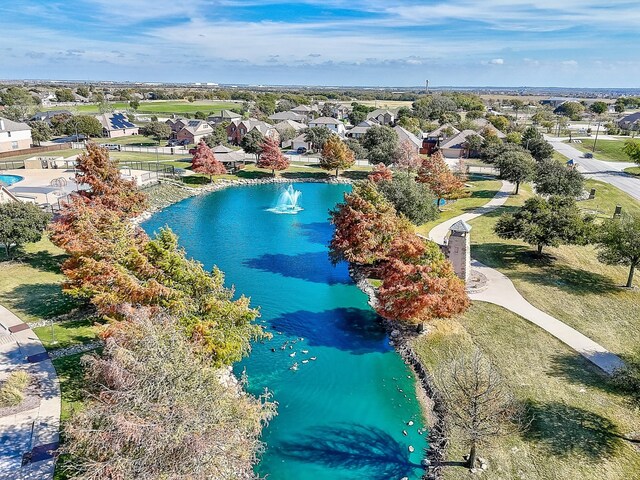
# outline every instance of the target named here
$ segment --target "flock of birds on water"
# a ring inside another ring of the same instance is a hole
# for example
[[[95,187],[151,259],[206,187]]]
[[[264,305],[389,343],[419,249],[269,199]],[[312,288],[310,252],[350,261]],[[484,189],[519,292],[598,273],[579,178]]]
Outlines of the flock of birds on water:
[[[287,340],[280,346],[280,350],[286,350],[288,346],[288,348],[292,350],[295,344],[299,341],[304,341],[304,337],[300,337],[293,340]],[[310,361],[316,361],[318,357],[314,356],[309,357],[311,358],[301,360],[302,364],[306,364]],[[294,362],[289,369],[293,371],[298,370],[299,366],[299,362]],[[297,352],[293,352],[288,356],[295,359]],[[304,348],[301,352],[304,355],[306,355],[310,352]],[[271,352],[277,352],[276,348],[271,348]],[[276,332],[281,336],[282,332]]]

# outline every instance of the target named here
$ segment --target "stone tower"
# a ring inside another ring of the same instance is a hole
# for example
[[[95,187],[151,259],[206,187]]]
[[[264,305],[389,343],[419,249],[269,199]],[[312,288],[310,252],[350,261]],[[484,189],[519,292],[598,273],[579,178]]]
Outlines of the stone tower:
[[[455,272],[457,276],[467,282],[471,276],[470,255],[470,232],[472,227],[467,223],[461,220],[451,225],[447,243],[447,255],[448,259],[452,264]]]

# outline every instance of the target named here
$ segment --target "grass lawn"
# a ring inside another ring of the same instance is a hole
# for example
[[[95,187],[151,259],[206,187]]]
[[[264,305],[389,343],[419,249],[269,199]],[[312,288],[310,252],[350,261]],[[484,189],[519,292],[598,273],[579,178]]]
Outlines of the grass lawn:
[[[584,480],[623,480],[635,478],[640,470],[640,452],[634,444],[625,439],[640,431],[640,416],[615,389],[598,369],[552,336],[518,316],[500,307],[475,301],[469,311],[458,319],[435,322],[433,331],[414,340],[414,346],[426,366],[431,369],[452,350],[478,348],[497,364],[506,383],[516,398],[526,409],[526,418],[532,422],[522,432],[494,439],[477,452],[488,461],[489,469],[480,476],[472,475],[464,467],[446,467],[444,478],[450,480],[481,478],[489,480]],[[468,448],[461,442],[459,432],[452,429],[447,461],[461,461]]]
[[[33,329],[36,334],[47,350],[51,350],[60,348],[64,348],[83,343],[91,342],[97,339],[97,327],[94,322],[94,319],[88,318],[84,318],[79,320],[74,320],[57,323],[52,326],[48,326],[38,327]]]
[[[555,150],[554,150],[552,158],[562,163],[566,163],[569,159],[569,158],[559,152]]]
[[[189,102],[186,100],[173,100],[169,101],[163,101],[141,102],[139,107],[136,113],[163,114],[194,114],[199,111],[209,114],[218,112],[224,109],[228,109],[238,107],[238,103],[222,101],[201,101]],[[91,104],[87,105],[80,105],[73,108],[78,113],[86,114],[91,113],[99,113],[98,104]],[[116,110],[128,110],[130,107],[128,102],[111,102],[110,105]],[[52,106],[43,110],[55,110],[60,109],[60,107]]]
[[[0,253],[0,303],[8,308],[25,322],[30,322],[59,315],[68,312],[77,305],[75,301],[61,292],[61,284],[63,277],[60,271],[60,265],[64,258],[63,252],[52,244],[48,239],[45,238],[38,243],[25,245],[24,253],[19,253],[12,261],[6,261],[4,253]]]
[[[475,175],[471,175],[467,183],[472,186],[467,189],[471,192],[471,196],[469,197],[456,200],[441,207],[442,212],[437,220],[421,225],[416,228],[416,232],[426,236],[433,227],[449,219],[459,215],[473,210],[485,204],[495,196],[499,189],[502,182],[490,176]]]
[[[493,227],[501,213],[513,210],[532,194],[530,185],[525,185],[520,195],[511,197],[506,206],[470,222],[473,228],[471,235],[472,256],[482,262],[499,270],[511,279],[520,293],[535,306],[575,328],[612,351],[623,356],[637,354],[640,335],[640,291],[619,288],[626,282],[628,270],[625,266],[607,266],[597,261],[595,248],[591,246],[562,246],[558,248],[546,248],[543,257],[536,256],[535,248],[522,242],[499,239],[493,232]],[[616,204],[623,205],[623,211],[640,211],[640,204],[620,190],[601,182],[587,181],[587,188],[595,186],[597,192],[595,200],[579,202],[580,207],[587,211],[595,211],[608,216],[612,214]]]
[[[98,143],[105,143],[123,145],[133,146],[137,146],[154,147],[159,145],[156,139],[142,135],[133,135],[131,136],[122,137],[116,138],[101,138]],[[165,140],[160,142],[160,146],[165,146],[168,142]]]
[[[640,166],[636,167],[625,168],[624,172],[635,176],[640,176]]]
[[[622,150],[625,143],[624,141],[610,140],[599,140],[597,141],[595,155],[598,159],[606,161],[627,162],[632,162],[626,154]],[[593,138],[582,139],[583,143],[571,143],[570,145],[584,152],[592,152]]]
[[[0,165],[4,162],[10,161],[23,160],[27,159],[34,156],[67,157],[78,154],[83,152],[85,150],[75,149],[64,149],[60,150],[35,154],[26,154],[13,156],[0,159]]]

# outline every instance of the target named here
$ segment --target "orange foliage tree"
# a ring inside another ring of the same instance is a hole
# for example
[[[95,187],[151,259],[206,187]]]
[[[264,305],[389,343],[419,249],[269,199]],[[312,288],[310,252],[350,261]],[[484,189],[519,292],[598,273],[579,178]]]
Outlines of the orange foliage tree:
[[[336,178],[339,176],[339,169],[346,169],[351,167],[355,162],[355,156],[353,151],[336,135],[331,135],[324,144],[320,161],[320,167],[326,170],[334,170],[335,168]]]
[[[399,168],[406,170],[409,172],[413,171],[419,168],[422,160],[415,146],[409,140],[405,140],[399,144],[394,156],[394,164]]]
[[[377,293],[378,304],[376,308],[379,314],[387,318],[395,319],[414,324],[422,324],[434,318],[447,318],[463,312],[469,307],[469,300],[466,294],[464,282],[456,276],[450,263],[444,257],[439,248],[435,243],[421,239],[412,233],[406,233],[395,238],[389,252],[390,259],[381,266],[382,284]]]
[[[212,181],[212,176],[224,174],[226,173],[226,169],[223,164],[216,159],[214,154],[210,147],[202,140],[200,140],[192,160],[192,170],[197,173],[201,173],[209,176],[210,182]]]
[[[393,179],[393,173],[386,165],[382,163],[378,163],[373,170],[368,176],[368,178],[371,182],[376,183],[383,181],[387,181]]]
[[[276,140],[266,136],[262,144],[262,150],[257,164],[258,168],[271,169],[273,177],[275,177],[275,171],[286,170],[289,166],[289,162],[285,156],[282,153]]]
[[[422,164],[418,172],[418,181],[427,184],[437,198],[437,205],[440,206],[441,199],[446,199],[459,198],[464,195],[464,182],[457,176],[451,170],[445,162],[443,155],[439,150],[422,161]]]
[[[331,221],[335,226],[335,231],[330,244],[330,256],[333,262],[346,261],[361,264],[371,264],[386,258],[388,250],[394,237],[398,234],[404,224],[400,222],[392,205],[377,189],[373,182],[366,181],[355,185],[352,192],[344,194],[344,203],[338,204],[334,210],[330,211]]]

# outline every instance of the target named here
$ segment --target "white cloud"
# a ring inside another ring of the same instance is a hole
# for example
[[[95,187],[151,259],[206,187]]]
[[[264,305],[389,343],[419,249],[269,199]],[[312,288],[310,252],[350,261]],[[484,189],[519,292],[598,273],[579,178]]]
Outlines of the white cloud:
[[[575,60],[568,60],[564,61],[561,61],[562,65],[572,67],[576,67],[578,66],[578,62]]]
[[[493,65],[502,65],[505,63],[504,59],[500,58],[491,59],[489,63]]]

